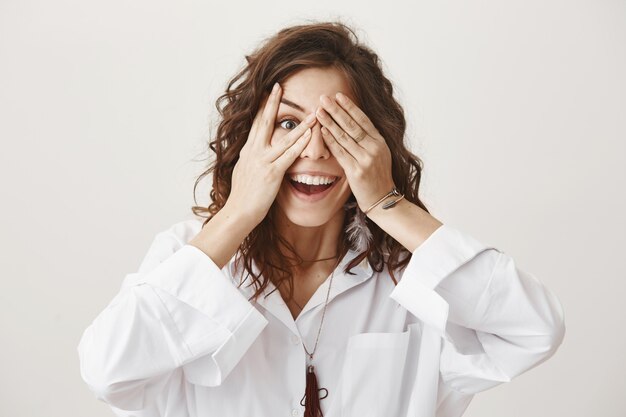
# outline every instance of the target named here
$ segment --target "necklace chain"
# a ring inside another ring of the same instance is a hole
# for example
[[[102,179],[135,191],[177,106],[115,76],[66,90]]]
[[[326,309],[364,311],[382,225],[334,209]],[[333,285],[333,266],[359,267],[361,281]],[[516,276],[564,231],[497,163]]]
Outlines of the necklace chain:
[[[315,262],[327,260],[336,258],[337,256],[338,258],[338,254],[335,255],[330,257],[319,259],[307,261],[303,260],[302,262]]]
[[[338,254],[335,255],[330,257],[324,258],[308,261],[302,261],[303,263],[307,262],[307,263],[311,262],[315,262],[333,259],[338,257]],[[301,312],[303,309],[303,307],[294,299],[292,299],[292,301],[300,310]]]
[[[324,320],[326,310],[331,289],[335,270],[338,266],[339,262],[338,262],[333,269],[330,279],[325,302],[322,314],[321,322],[318,330],[314,347],[313,351],[311,352],[308,351],[303,340],[302,344],[305,350],[309,357],[310,361],[312,361],[313,357],[318,345],[319,338],[322,328]],[[296,303],[298,307],[302,308]]]

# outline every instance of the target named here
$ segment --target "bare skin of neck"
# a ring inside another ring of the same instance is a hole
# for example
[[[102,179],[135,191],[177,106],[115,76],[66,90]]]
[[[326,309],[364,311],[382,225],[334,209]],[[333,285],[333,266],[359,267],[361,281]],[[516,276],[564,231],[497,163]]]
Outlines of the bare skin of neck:
[[[294,268],[294,287],[293,300],[285,301],[295,319],[318,288],[332,272],[338,260],[336,257],[330,259],[314,262],[306,262],[337,256],[337,245],[344,219],[344,213],[340,212],[323,225],[312,227],[305,227],[293,223],[283,216],[278,216],[277,223],[279,233],[292,245],[305,262]],[[278,288],[284,301],[289,299],[289,289],[285,283]]]

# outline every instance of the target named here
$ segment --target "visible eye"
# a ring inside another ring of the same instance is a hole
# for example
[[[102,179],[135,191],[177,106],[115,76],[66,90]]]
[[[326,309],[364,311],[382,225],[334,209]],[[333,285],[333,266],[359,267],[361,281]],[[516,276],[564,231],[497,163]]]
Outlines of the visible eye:
[[[280,121],[279,124],[280,126],[289,130],[290,130],[294,129],[297,125],[297,122],[293,119],[291,119],[287,118]],[[287,127],[283,126],[283,122],[284,123],[287,122],[291,124],[292,125],[291,127]]]

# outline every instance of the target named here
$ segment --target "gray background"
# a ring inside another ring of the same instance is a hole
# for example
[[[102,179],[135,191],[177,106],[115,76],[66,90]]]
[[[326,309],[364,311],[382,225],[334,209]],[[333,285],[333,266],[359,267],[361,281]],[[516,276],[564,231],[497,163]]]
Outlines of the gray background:
[[[205,141],[216,118],[214,100],[254,46],[285,25],[337,18],[357,27],[363,40],[379,52],[407,115],[412,148],[425,162],[422,198],[435,217],[513,255],[518,265],[534,274],[559,296],[565,309],[567,332],[562,347],[551,360],[510,382],[477,395],[465,415],[469,417],[566,416],[622,416],[626,403],[623,391],[625,339],[624,276],[625,223],[626,7],[624,1],[516,1],[378,3],[365,6],[358,1],[214,3],[195,1],[86,1],[0,0],[0,97],[1,265],[0,317],[1,329],[0,415],[11,416],[112,416],[107,405],[96,400],[79,376],[76,347],[83,330],[116,293],[125,274],[135,271],[155,234],[190,215],[193,178],[204,169]],[[206,181],[199,194],[206,203]]]

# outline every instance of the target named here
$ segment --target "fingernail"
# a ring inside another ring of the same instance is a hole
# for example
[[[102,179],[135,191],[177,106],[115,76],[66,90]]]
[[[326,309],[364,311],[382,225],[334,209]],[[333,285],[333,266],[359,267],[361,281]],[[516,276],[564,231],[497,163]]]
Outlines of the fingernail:
[[[272,92],[274,95],[277,91],[278,92],[279,87],[279,83],[277,82],[276,82],[273,87]]]
[[[305,120],[306,123],[312,123],[315,119],[316,118],[315,113],[312,113],[308,115]]]
[[[336,99],[342,104],[347,102],[346,98],[342,93],[338,92],[337,94],[336,92]]]

